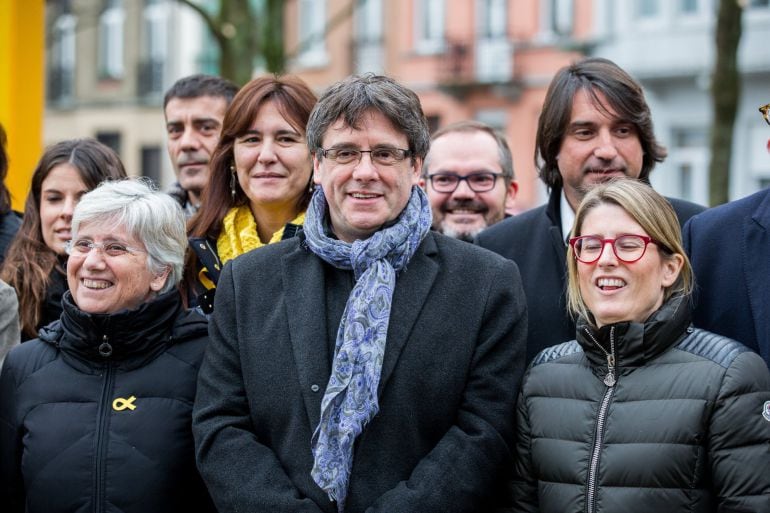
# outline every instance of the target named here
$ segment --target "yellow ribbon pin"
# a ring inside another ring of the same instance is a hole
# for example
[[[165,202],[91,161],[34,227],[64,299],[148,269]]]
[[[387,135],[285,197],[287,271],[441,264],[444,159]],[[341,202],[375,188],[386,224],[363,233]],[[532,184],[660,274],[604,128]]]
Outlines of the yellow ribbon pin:
[[[122,411],[126,409],[135,410],[136,406],[132,403],[136,400],[136,397],[132,395],[127,399],[121,398],[117,398],[113,401],[112,406],[115,411]]]

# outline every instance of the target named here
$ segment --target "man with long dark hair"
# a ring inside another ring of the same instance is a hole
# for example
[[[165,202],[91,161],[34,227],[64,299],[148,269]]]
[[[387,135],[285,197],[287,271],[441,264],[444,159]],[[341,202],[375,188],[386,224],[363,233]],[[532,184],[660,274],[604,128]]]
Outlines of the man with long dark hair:
[[[541,349],[575,338],[575,324],[567,312],[565,300],[566,279],[566,244],[577,207],[585,194],[592,186],[615,177],[626,176],[649,182],[649,176],[655,165],[665,159],[666,151],[655,138],[650,110],[640,84],[613,62],[600,58],[587,58],[559,70],[549,86],[537,127],[535,159],[542,180],[550,190],[549,202],[545,205],[501,222],[479,234],[477,244],[515,261],[520,269],[528,304],[528,323],[527,360],[531,360]],[[703,210],[702,206],[680,200],[670,199],[681,224],[695,214]]]

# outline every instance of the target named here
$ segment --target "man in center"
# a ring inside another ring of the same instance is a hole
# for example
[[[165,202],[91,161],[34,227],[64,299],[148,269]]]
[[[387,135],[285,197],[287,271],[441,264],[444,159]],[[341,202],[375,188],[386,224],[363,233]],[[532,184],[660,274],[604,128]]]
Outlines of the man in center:
[[[313,154],[316,189],[307,212],[303,235],[247,253],[224,266],[210,323],[211,342],[201,371],[194,420],[198,464],[219,511],[322,512],[470,512],[491,510],[506,488],[503,479],[511,465],[514,408],[523,366],[526,308],[515,264],[476,247],[432,232],[430,203],[417,184],[429,141],[427,124],[416,94],[388,78],[371,74],[349,78],[331,87],[315,106],[307,127],[308,146]]]

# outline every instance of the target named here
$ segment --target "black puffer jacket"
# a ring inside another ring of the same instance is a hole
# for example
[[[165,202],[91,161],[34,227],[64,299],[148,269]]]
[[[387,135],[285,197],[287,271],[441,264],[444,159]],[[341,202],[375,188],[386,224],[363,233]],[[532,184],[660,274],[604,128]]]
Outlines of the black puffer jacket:
[[[669,301],[645,323],[618,323],[595,331],[578,321],[578,340],[547,348],[536,357],[524,378],[517,413],[518,424],[517,457],[513,487],[516,511],[568,512],[675,512],[770,512],[770,376],[762,359],[737,342],[689,326],[689,306],[681,298]],[[610,350],[613,337],[616,357],[616,384],[608,378],[608,358],[595,342]]]
[[[208,337],[206,319],[182,309],[178,292],[172,291],[134,310],[108,315],[88,315],[73,305],[70,292],[65,293],[61,320],[42,330],[40,338],[18,346],[7,356],[0,381],[0,508],[4,512],[52,513],[61,512],[115,512],[156,513],[215,511],[195,467],[191,423],[191,414],[199,367]]]

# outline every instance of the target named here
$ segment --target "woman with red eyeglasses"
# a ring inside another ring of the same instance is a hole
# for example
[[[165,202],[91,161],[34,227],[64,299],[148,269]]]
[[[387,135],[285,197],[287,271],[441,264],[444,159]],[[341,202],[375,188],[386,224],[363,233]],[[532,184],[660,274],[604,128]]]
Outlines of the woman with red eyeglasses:
[[[513,511],[567,512],[669,512],[770,511],[770,375],[764,361],[739,342],[691,327],[689,298],[693,285],[692,269],[682,246],[679,224],[671,205],[648,185],[629,178],[598,185],[586,195],[577,212],[568,253],[568,306],[577,319],[576,339],[544,350],[533,361],[524,378],[517,411],[518,429],[513,487]]]

